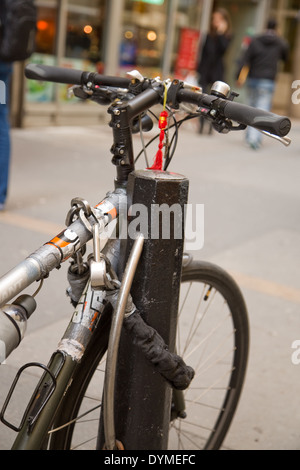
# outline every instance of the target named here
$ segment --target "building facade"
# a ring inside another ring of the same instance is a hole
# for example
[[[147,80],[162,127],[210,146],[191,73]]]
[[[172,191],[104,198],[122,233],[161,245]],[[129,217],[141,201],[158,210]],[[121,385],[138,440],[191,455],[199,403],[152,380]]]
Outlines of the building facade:
[[[246,35],[258,33],[262,30],[267,19],[271,15],[278,20],[280,32],[290,43],[291,51],[289,62],[280,70],[274,102],[274,110],[298,117],[300,111],[295,103],[291,101],[292,85],[300,76],[299,64],[300,46],[300,0],[294,0],[142,0],[36,0],[38,12],[36,51],[30,59],[31,62],[95,71],[112,75],[125,75],[128,70],[137,69],[147,76],[177,76],[184,77],[196,67],[199,46],[208,29],[213,8],[219,6],[226,8],[231,16],[234,34],[231,46],[226,56],[227,81],[234,89],[235,81],[236,63],[241,46]],[[12,123],[17,126],[75,124],[82,123],[95,124],[104,117],[104,110],[92,103],[78,103],[78,100],[69,98],[68,86],[24,80],[24,64],[17,63],[14,68],[12,99]]]

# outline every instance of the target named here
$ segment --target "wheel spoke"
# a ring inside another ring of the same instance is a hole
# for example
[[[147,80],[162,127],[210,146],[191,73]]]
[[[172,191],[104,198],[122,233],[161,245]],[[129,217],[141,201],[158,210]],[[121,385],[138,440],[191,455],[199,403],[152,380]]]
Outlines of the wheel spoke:
[[[48,434],[52,434],[61,430],[62,429],[67,427],[76,422],[78,422],[84,417],[96,410],[100,408],[102,406],[100,403],[99,405],[91,409],[90,409],[86,412],[64,424],[54,429],[49,430]]]

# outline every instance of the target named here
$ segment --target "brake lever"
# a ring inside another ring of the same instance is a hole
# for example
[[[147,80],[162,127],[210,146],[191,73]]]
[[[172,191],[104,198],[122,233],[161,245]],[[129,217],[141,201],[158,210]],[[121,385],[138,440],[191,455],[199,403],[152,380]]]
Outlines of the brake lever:
[[[277,140],[283,144],[283,145],[288,146],[290,145],[292,141],[289,137],[285,136],[286,137],[280,137],[267,131],[259,131],[263,134],[276,140]]]

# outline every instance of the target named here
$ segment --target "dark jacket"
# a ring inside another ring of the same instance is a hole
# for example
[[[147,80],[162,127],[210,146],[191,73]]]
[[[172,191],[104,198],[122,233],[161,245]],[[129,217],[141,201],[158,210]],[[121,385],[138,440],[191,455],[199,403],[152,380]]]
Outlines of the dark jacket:
[[[5,2],[4,0],[0,0],[0,24],[2,24],[5,18],[6,10]]]
[[[3,30],[3,26],[5,21],[6,15],[6,9],[5,0],[0,0],[0,44],[2,40]]]
[[[224,68],[223,57],[229,45],[231,39],[230,36],[222,35],[218,35],[208,34],[207,36],[202,50],[201,59],[198,66],[197,71],[199,75],[199,84],[203,87],[204,91],[207,86],[213,84],[217,80],[224,80]]]
[[[274,31],[268,31],[252,39],[249,46],[244,55],[241,66],[245,65],[249,65],[249,72],[248,77],[251,78],[266,79],[275,80],[279,61],[287,61],[289,47],[286,41],[278,36]]]

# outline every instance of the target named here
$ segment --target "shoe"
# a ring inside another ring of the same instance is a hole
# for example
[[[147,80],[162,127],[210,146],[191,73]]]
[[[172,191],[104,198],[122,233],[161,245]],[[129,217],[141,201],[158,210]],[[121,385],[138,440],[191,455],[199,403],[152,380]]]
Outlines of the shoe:
[[[5,206],[4,207],[4,203],[0,203],[0,212],[3,211]]]
[[[256,142],[248,142],[249,147],[254,150],[258,150],[260,148],[260,144]]]

